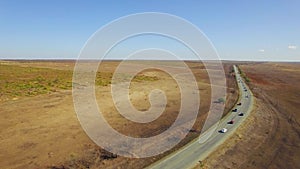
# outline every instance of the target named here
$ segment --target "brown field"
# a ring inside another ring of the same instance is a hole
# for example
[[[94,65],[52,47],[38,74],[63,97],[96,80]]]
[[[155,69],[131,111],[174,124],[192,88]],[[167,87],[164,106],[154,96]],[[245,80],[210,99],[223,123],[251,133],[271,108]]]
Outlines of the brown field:
[[[72,73],[74,66],[74,61],[0,61],[0,114],[1,112],[0,164],[1,168],[142,168],[170,153],[179,148],[198,136],[210,105],[210,86],[207,74],[202,64],[191,62],[187,63],[197,78],[201,99],[199,114],[193,129],[180,144],[171,150],[163,154],[149,158],[137,159],[115,156],[103,150],[92,142],[82,129],[76,116],[73,105],[72,94]],[[176,119],[180,103],[178,87],[173,79],[167,73],[153,69],[146,70],[138,74],[131,83],[130,90],[130,100],[135,107],[140,110],[147,110],[150,106],[147,93],[153,89],[159,88],[165,92],[168,98],[166,108],[161,117],[150,123],[143,125],[131,122],[122,117],[116,110],[110,97],[110,80],[115,69],[119,62],[115,61],[106,61],[101,64],[97,73],[96,83],[96,95],[99,105],[103,106],[103,114],[112,127],[124,134],[134,137],[149,137],[160,133],[167,129]],[[236,83],[233,76],[230,72],[233,67],[229,62],[224,65],[228,86],[225,113],[235,104],[237,98]]]
[[[255,169],[295,169],[300,168],[300,115],[299,111],[300,107],[300,63],[262,63],[258,64],[244,64],[239,66],[250,80],[249,84],[254,94],[257,99],[256,103],[256,107],[252,114],[238,130],[227,143],[223,145],[208,158],[203,163],[203,168],[232,168]],[[200,169],[200,166],[195,167]]]

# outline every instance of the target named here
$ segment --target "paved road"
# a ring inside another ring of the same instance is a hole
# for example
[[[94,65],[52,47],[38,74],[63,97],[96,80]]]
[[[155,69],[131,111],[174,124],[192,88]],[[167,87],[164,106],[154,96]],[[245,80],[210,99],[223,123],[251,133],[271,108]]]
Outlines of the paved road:
[[[243,79],[239,76],[238,70],[236,66],[233,67],[236,73],[236,80],[237,80],[240,92],[240,95],[238,103],[241,103],[241,106],[237,105],[232,109],[237,109],[237,112],[231,112],[223,118],[217,127],[217,131],[215,131],[213,127],[208,130],[207,129],[207,133],[213,132],[210,138],[205,142],[200,144],[199,142],[199,138],[193,141],[181,149],[164,158],[146,168],[159,169],[179,169],[190,168],[196,165],[199,161],[204,159],[230,136],[244,120],[249,114],[251,112],[254,100],[253,101],[253,96],[248,86],[244,83]],[[221,130],[223,127],[229,130],[225,133],[220,133],[218,130]],[[233,119],[235,121],[232,125],[227,123]],[[240,112],[244,112],[244,116],[239,116]],[[200,138],[204,136],[206,134],[201,134]]]

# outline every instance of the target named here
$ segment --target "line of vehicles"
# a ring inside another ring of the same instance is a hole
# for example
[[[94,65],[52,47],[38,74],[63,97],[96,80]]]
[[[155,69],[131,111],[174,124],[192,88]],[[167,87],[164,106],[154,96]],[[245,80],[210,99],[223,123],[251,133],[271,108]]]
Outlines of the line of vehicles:
[[[232,108],[232,113],[237,113],[231,120],[226,123],[229,125],[233,125],[235,122],[235,120],[234,120],[236,116],[240,116],[240,117],[244,116],[244,113],[243,112],[239,112],[238,114],[238,110],[239,109],[235,108],[233,110]],[[238,84],[239,82],[242,86],[242,90],[245,92],[249,91],[248,90],[242,80],[240,76],[238,79]],[[222,128],[222,129],[218,131],[221,133],[225,133],[229,130],[226,128]],[[240,102],[236,104],[238,105],[236,106],[240,106],[243,104]],[[249,98],[248,94],[246,93],[245,97],[246,99]]]
[[[234,116],[231,120],[227,122],[227,124],[232,125],[235,123],[235,120],[234,120],[236,116]],[[218,131],[221,133],[225,133],[229,130],[226,128],[222,128],[222,129]],[[244,116],[244,113],[242,112],[240,112],[236,115],[240,116]],[[236,108],[231,111],[235,113],[236,112],[237,114],[238,110],[237,108]],[[241,106],[242,104],[240,101],[237,105],[237,106]]]

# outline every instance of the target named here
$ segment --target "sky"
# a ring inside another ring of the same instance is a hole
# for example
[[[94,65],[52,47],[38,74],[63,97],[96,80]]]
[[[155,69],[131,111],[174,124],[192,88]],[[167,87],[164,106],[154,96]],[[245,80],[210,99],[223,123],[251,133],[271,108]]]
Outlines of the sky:
[[[209,0],[211,1],[191,0],[141,0],[135,1],[131,0],[105,1],[47,0],[49,1],[33,0],[0,0],[0,59],[77,59],[78,55],[88,39],[99,29],[105,25],[121,17],[132,14],[146,12],[158,12],[171,14],[185,19],[199,28],[208,38],[213,44],[222,60],[278,61],[300,61],[300,1],[296,0]],[[148,43],[148,47],[155,43],[153,39],[147,42],[147,37],[141,42]],[[158,38],[157,41],[164,42],[164,40]],[[119,56],[122,52],[123,51],[119,51]]]

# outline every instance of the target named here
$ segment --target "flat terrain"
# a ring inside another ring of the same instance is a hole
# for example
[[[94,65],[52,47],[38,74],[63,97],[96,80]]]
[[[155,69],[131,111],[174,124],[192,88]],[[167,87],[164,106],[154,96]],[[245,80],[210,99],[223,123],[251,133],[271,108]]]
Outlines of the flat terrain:
[[[0,123],[1,127],[0,150],[0,164],[1,168],[142,168],[170,153],[187,143],[194,138],[198,136],[210,105],[210,84],[206,71],[201,63],[187,62],[188,65],[197,78],[201,99],[199,114],[193,128],[183,141],[171,150],[165,153],[154,157],[141,159],[135,159],[116,156],[103,150],[94,144],[87,136],[82,129],[76,117],[73,105],[72,94],[72,73],[74,66],[74,61],[0,61],[0,112],[1,116]],[[150,69],[143,71],[136,76],[131,83],[130,90],[130,99],[133,105],[139,110],[143,111],[148,109],[150,105],[148,99],[148,92],[155,88],[163,90],[168,98],[166,108],[161,117],[151,123],[142,125],[127,120],[118,113],[113,105],[110,94],[110,84],[112,75],[119,62],[115,61],[108,61],[101,64],[97,73],[96,80],[96,95],[98,103],[102,106],[104,115],[113,128],[124,134],[135,137],[147,137],[161,133],[171,125],[177,116],[180,103],[179,97],[180,95],[178,88],[174,80],[166,73],[158,70]],[[230,109],[235,103],[237,98],[236,85],[233,75],[229,72],[233,71],[230,63],[224,65],[226,73],[228,87],[227,92],[226,107],[226,111]]]
[[[300,91],[300,63],[260,63],[258,64],[246,64],[240,65],[241,69],[250,80],[249,84],[257,100],[256,107],[252,114],[235,134],[227,143],[223,145],[201,164],[194,168],[236,168],[263,169],[267,168],[272,169],[293,169],[300,168],[300,113],[299,115],[300,103],[299,97]]]
[[[239,101],[238,101],[241,105],[238,104],[232,108],[239,110],[236,112],[232,111],[225,116],[219,123],[207,130],[207,133],[211,133],[207,141],[205,138],[207,138],[207,134],[203,134],[198,138],[193,141],[183,148],[175,152],[150,166],[149,168],[154,169],[162,169],[160,168],[169,169],[175,169],[190,168],[198,165],[200,161],[204,160],[210,154],[215,150],[217,150],[219,145],[221,145],[229,140],[226,140],[233,134],[234,134],[237,128],[245,121],[252,111],[255,100],[251,92],[247,86],[244,82],[239,73],[236,73],[236,80],[237,78],[240,94]],[[225,127],[228,131],[225,133],[221,133],[220,130]],[[243,116],[238,115],[240,112],[244,112]],[[236,65],[235,67],[235,71],[238,72]],[[234,120],[234,123],[228,123],[233,120]]]

